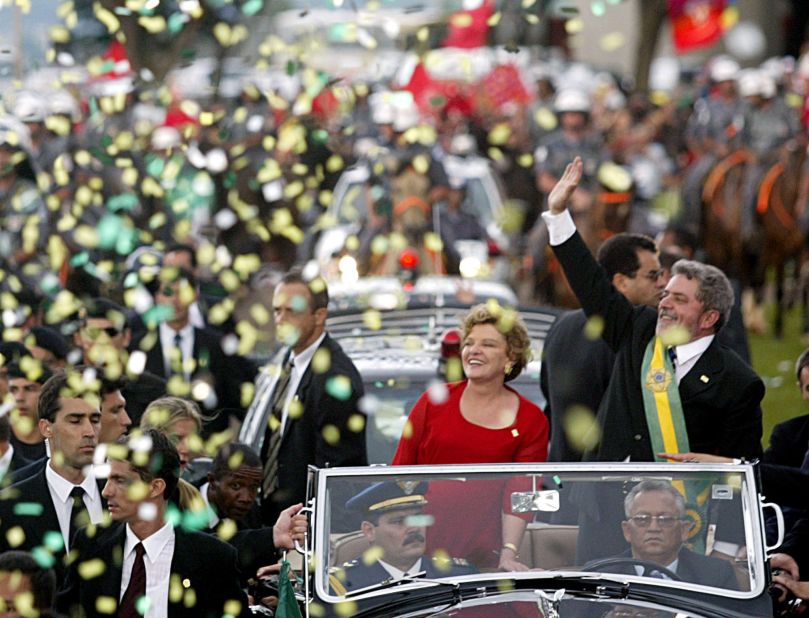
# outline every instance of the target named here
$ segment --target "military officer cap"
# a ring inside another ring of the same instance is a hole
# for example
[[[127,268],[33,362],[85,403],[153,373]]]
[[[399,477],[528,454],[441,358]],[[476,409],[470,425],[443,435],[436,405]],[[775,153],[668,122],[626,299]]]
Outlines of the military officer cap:
[[[385,513],[393,510],[417,507],[427,504],[425,494],[429,484],[424,481],[387,481],[373,484],[346,502],[346,508],[363,513],[367,515]]]

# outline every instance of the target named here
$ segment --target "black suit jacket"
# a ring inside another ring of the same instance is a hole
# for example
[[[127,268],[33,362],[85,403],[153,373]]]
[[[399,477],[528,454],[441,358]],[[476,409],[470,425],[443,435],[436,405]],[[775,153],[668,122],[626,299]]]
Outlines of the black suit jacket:
[[[793,418],[778,424],[773,428],[769,446],[764,452],[762,458],[764,462],[797,468],[800,468],[809,447],[809,414]]]
[[[327,335],[318,348],[330,352],[330,365],[324,373],[316,373],[310,364],[303,375],[295,395],[303,406],[303,414],[287,420],[279,452],[279,487],[273,494],[263,500],[262,514],[265,525],[273,526],[281,510],[293,504],[305,501],[308,467],[367,466],[367,459],[364,422],[366,416],[359,410],[359,401],[364,393],[363,383],[356,367],[337,342]],[[322,430],[330,424],[339,430],[339,441],[330,444]],[[356,415],[361,415],[363,423],[360,431],[349,429],[349,420]],[[289,349],[283,349],[276,358],[276,362],[282,362],[289,355]],[[341,382],[347,379],[350,384],[350,392],[341,393]],[[267,438],[266,434],[261,450],[262,458],[266,458]]]
[[[657,317],[656,311],[648,307],[635,307],[613,287],[579,235],[575,233],[573,237],[553,248],[586,314],[604,316],[603,338],[616,353],[616,366],[599,410],[602,437],[596,456],[600,461],[622,461],[628,456],[635,461],[651,461],[654,457],[644,412],[641,379],[642,360],[648,343],[654,336]],[[760,456],[762,429],[760,402],[764,394],[764,383],[737,354],[723,346],[715,339],[680,383],[679,389],[691,451],[729,456],[752,458]]]
[[[252,382],[255,377],[255,368],[250,361],[242,357],[226,355],[221,346],[222,333],[210,328],[194,328],[193,356],[196,361],[196,368],[191,376],[192,380],[203,379],[210,382],[215,391],[217,400],[215,407],[205,410],[212,418],[205,423],[203,430],[204,437],[228,428],[228,413],[210,414],[217,410],[227,410],[237,415],[242,420],[244,416],[244,409],[241,403],[241,386],[243,382]],[[157,376],[166,376],[166,369],[158,331],[154,331],[156,339],[151,347],[146,348],[145,334],[131,344],[130,350],[142,349],[147,355],[145,370]]]
[[[209,535],[175,528],[175,546],[171,566],[171,578],[181,586],[184,594],[172,600],[170,587],[167,618],[220,618],[224,613],[224,604],[230,600],[238,600],[241,604],[240,618],[250,616],[246,597],[240,588],[237,574],[235,549]],[[95,601],[100,597],[109,597],[119,601],[122,574],[123,552],[126,538],[125,525],[118,523],[106,528],[99,528],[92,538],[87,536],[87,527],[78,531],[74,543],[79,555],[70,565],[63,585],[56,597],[56,609],[72,617],[102,618],[111,615],[99,613]],[[105,566],[102,572],[93,577],[83,578],[80,574],[81,565],[92,560],[101,560]],[[191,589],[197,600],[189,607],[185,606],[184,600]]]
[[[546,398],[544,411],[548,418],[551,429],[548,461],[581,461],[583,452],[570,445],[565,432],[563,421],[568,411],[575,406],[583,407],[596,414],[609,382],[615,362],[615,354],[601,338],[589,339],[584,332],[588,318],[582,309],[561,313],[550,329],[543,346],[543,359],[540,372],[540,386]]]
[[[376,561],[369,565],[365,565],[361,559],[357,559],[343,565],[343,572],[329,577],[332,589],[336,594],[341,595],[348,591],[356,590],[377,584],[390,579],[390,575],[380,563]],[[478,573],[476,569],[463,560],[453,559],[446,568],[439,568],[425,555],[422,560],[421,571],[426,572],[421,577],[428,579],[434,579]]]
[[[676,573],[683,581],[728,590],[738,590],[738,583],[732,565],[726,560],[698,554],[683,547],[679,553]],[[619,565],[604,568],[602,572],[618,573],[632,575],[636,575],[636,571],[633,565],[627,562]],[[623,559],[632,559],[632,552],[628,550],[616,558]],[[588,564],[583,568],[587,570]]]
[[[61,536],[59,523],[47,483],[44,465],[36,474],[10,486],[0,494],[0,553],[12,549],[28,551],[42,545],[46,534],[53,531]],[[54,561],[53,567],[57,577],[57,584],[62,581],[64,574],[63,560],[65,555],[64,548],[53,553]],[[6,532],[18,525],[24,531],[24,540],[22,544],[11,548]],[[103,482],[97,481],[100,491],[103,487]],[[21,504],[25,507],[22,513],[18,510]],[[106,500],[102,498],[102,505],[106,509]]]
[[[154,374],[149,371],[145,371],[135,378],[127,380],[124,386],[121,390],[122,395],[126,401],[126,410],[132,422],[132,426],[139,426],[142,415],[148,405],[153,401],[166,395],[166,380],[159,375]]]

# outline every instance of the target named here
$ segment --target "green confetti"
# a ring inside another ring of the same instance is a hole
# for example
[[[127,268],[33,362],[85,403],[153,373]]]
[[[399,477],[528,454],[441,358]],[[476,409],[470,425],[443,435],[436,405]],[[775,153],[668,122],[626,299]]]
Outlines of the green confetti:
[[[64,548],[64,541],[61,532],[51,530],[45,533],[43,537],[43,546],[47,548],[49,551],[54,553],[59,552]]]
[[[40,503],[32,502],[20,502],[14,506],[14,514],[17,516],[26,516],[37,517],[41,516],[44,510],[44,506]]]
[[[336,399],[343,401],[348,400],[352,394],[352,388],[350,379],[347,376],[342,375],[331,377],[326,384],[326,392]]]
[[[107,209],[114,212],[121,211],[133,211],[138,205],[138,200],[135,194],[129,193],[125,193],[114,196],[107,201]]]
[[[262,9],[264,4],[263,0],[248,0],[242,7],[242,12],[247,16],[252,16],[258,13]]]
[[[34,548],[31,552],[31,554],[34,559],[41,568],[46,569],[50,568],[56,563],[55,557],[45,548],[41,546]]]
[[[167,25],[167,29],[170,34],[177,34],[181,32],[188,18],[184,14],[178,13],[174,13],[168,18]]]

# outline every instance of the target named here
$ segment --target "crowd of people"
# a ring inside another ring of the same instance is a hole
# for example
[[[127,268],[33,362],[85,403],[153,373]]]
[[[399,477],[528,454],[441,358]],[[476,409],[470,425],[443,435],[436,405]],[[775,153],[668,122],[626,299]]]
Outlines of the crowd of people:
[[[763,383],[750,366],[738,292],[723,271],[700,261],[700,194],[706,176],[721,159],[740,147],[753,153],[741,232],[755,242],[756,188],[768,165],[806,143],[805,92],[809,61],[779,62],[742,72],[731,58],[721,57],[675,98],[626,97],[615,79],[580,68],[537,72],[533,103],[476,111],[451,100],[435,117],[422,116],[412,99],[404,105],[354,83],[347,105],[300,115],[249,85],[231,106],[175,100],[169,92],[103,91],[86,101],[65,92],[51,98],[17,95],[0,115],[0,475],[0,590],[8,612],[41,609],[40,615],[198,616],[249,615],[251,606],[273,601],[246,595],[252,581],[305,535],[306,468],[366,465],[363,377],[327,329],[329,282],[306,266],[315,232],[330,225],[321,216],[340,171],[356,160],[369,161],[368,218],[355,239],[364,275],[390,257],[379,236],[427,231],[434,211],[441,222],[444,273],[458,270],[453,241],[487,232],[461,212],[466,189],[451,184],[440,161],[460,147],[490,155],[511,198],[528,205],[519,224],[521,273],[537,275],[528,299],[560,300],[540,287],[540,275],[553,255],[561,266],[582,309],[561,316],[547,337],[540,381],[547,403],[543,411],[508,385],[529,362],[530,340],[518,314],[473,306],[462,327],[462,379],[438,402],[427,392],[413,405],[393,465],[562,461],[749,460],[761,457]],[[404,519],[389,486],[378,486],[347,499],[346,507],[365,514],[361,532],[392,559],[379,567],[392,575],[432,570],[422,559],[436,548],[475,560],[450,566],[459,574],[474,568],[526,569],[517,553],[528,518],[495,499],[485,521],[468,521],[468,529],[441,530],[440,518],[427,534],[408,539],[412,552],[403,557],[385,544]],[[706,556],[691,556],[675,538],[664,557],[650,556],[632,543],[640,528],[665,527],[674,538],[682,532],[683,505],[673,487],[640,485],[621,501],[590,497],[624,525],[615,539],[578,537],[582,556],[589,545],[670,567],[725,576]],[[782,492],[796,523],[782,553],[773,558],[782,585],[802,595],[809,566],[805,552],[805,500],[782,486],[800,479],[808,440],[803,417],[763,454],[765,491]],[[470,498],[450,481],[419,490],[407,508],[427,511]],[[623,222],[603,244],[603,204],[626,205]],[[261,422],[258,451],[236,440],[246,415]],[[335,590],[363,587],[371,576],[358,568],[331,582]],[[662,218],[660,200],[682,184],[682,206]],[[586,431],[567,419],[572,408],[586,408],[594,419]],[[797,379],[806,400],[809,362],[805,353],[798,362]],[[713,553],[735,559],[733,539],[718,538]]]

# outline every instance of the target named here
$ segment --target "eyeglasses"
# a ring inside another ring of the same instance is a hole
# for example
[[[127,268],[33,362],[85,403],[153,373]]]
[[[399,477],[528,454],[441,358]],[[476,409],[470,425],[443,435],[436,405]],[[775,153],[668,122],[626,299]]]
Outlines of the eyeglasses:
[[[115,327],[85,327],[84,330],[87,335],[92,339],[97,339],[104,332],[108,337],[112,338],[117,336],[121,334],[121,330]]]
[[[644,277],[651,281],[655,281],[665,273],[661,268],[657,270],[651,271],[642,275]]]
[[[671,515],[651,515],[644,514],[640,515],[635,515],[627,519],[640,528],[646,528],[650,526],[653,519],[656,519],[659,526],[663,528],[671,528],[677,523],[681,522],[685,519],[682,517]]]

